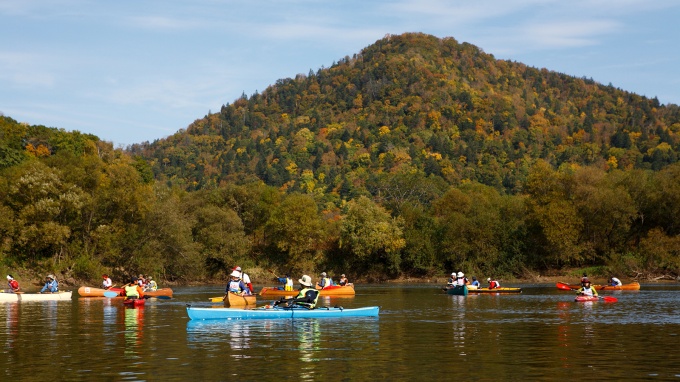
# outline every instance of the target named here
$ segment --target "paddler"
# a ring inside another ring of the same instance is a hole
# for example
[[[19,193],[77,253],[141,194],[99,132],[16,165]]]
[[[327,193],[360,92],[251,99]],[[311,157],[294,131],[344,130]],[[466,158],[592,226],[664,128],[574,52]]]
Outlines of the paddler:
[[[618,287],[623,285],[621,281],[617,278],[612,276],[609,280],[609,285],[614,287]]]
[[[12,275],[7,275],[8,284],[9,290],[9,292],[14,293],[16,293],[20,291],[20,287],[18,281],[14,279]]]
[[[239,271],[233,270],[230,276],[230,280],[226,287],[225,294],[225,299],[227,298],[227,294],[231,292],[231,293],[235,293],[239,295],[250,295],[251,292],[247,285],[241,280],[241,274]]]
[[[589,280],[589,279],[585,278],[587,279],[582,280],[582,287],[577,290],[578,295],[591,296],[598,296],[598,294],[594,287],[593,289]]]
[[[324,289],[333,285],[332,279],[329,277],[327,277],[327,273],[323,271],[320,275],[321,277],[320,281],[317,284],[317,289]]]
[[[488,289],[493,289],[500,288],[500,283],[496,280],[494,279],[493,281],[491,278],[487,278],[488,285],[489,283]]]
[[[156,291],[158,288],[158,286],[154,279],[150,275],[147,280],[147,283],[145,287],[144,288],[145,291]]]
[[[102,277],[103,278],[102,285],[103,289],[108,289],[112,287],[113,286],[111,278],[106,274],[103,274]]]
[[[140,299],[144,297],[144,293],[142,288],[140,287],[138,283],[138,279],[134,276],[129,283],[124,287],[126,299]]]
[[[58,283],[54,275],[50,274],[46,276],[46,281],[43,287],[40,291],[39,293],[57,293],[58,291]]]
[[[285,303],[288,307],[295,305],[301,306],[310,309],[314,309],[318,300],[320,293],[318,290],[314,289],[311,277],[307,275],[303,275],[301,279],[298,280],[300,284],[300,290],[297,296],[291,299],[281,299],[275,302],[275,306]]]
[[[232,271],[236,271],[240,274],[240,278],[250,291],[251,294],[254,293],[254,289],[250,279],[249,275],[242,271],[242,269],[240,266],[236,266]]]
[[[347,278],[345,274],[341,274],[340,278],[338,282],[338,285],[343,286],[345,286],[349,284],[348,278]]]

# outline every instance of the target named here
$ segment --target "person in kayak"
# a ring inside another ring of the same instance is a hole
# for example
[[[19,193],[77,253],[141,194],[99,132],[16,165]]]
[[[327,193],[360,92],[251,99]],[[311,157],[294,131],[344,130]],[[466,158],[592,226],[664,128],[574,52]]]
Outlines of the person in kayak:
[[[139,286],[137,277],[133,277],[129,284],[125,285],[124,289],[125,291],[126,300],[133,299],[140,299],[144,297],[144,293],[142,287]]]
[[[588,280],[588,277],[586,273],[583,273],[583,274],[581,278],[581,284],[583,285],[584,282]]]
[[[251,294],[254,293],[254,289],[251,281],[249,275],[242,271],[241,267],[240,266],[236,266],[232,271],[236,271],[240,274],[240,278],[250,291]]]
[[[318,289],[314,289],[311,277],[307,275],[303,275],[301,279],[298,280],[300,284],[300,291],[296,297],[289,299],[285,299],[281,298],[280,300],[275,302],[274,307],[285,303],[287,307],[296,306],[301,306],[310,309],[314,309],[317,303],[320,293]]]
[[[456,272],[453,272],[446,285],[450,287],[455,286],[456,280]]]
[[[621,286],[623,285],[621,281],[618,278],[614,277],[610,277],[609,281],[609,285],[614,287]]]
[[[46,276],[46,281],[43,287],[40,291],[39,293],[49,292],[50,293],[57,293],[58,291],[58,283],[54,275],[50,274]]]
[[[283,288],[279,287],[278,289],[286,291],[293,291],[294,287],[293,279],[287,274],[283,277],[281,277],[277,278],[278,282],[284,284]]]
[[[349,282],[345,274],[341,274],[338,284],[341,286],[345,286],[349,284]]]
[[[481,287],[481,285],[480,283],[474,275],[472,278],[472,280],[471,285],[476,287],[479,288]]]
[[[147,280],[147,283],[145,287],[144,286],[144,291],[156,291],[158,288],[158,286],[154,279],[150,275]]]
[[[500,288],[500,283],[496,280],[494,279],[493,281],[491,278],[487,278],[488,285],[489,283],[488,289],[493,289]]]
[[[230,276],[230,280],[226,287],[225,294],[225,298],[227,298],[227,294],[231,292],[240,295],[251,295],[251,292],[247,285],[241,280],[241,274],[239,271],[233,270]]]
[[[113,286],[111,278],[106,274],[103,274],[102,277],[103,279],[102,284],[102,288],[104,289],[108,289],[112,287]]]
[[[7,275],[8,284],[9,290],[9,292],[14,293],[16,293],[20,291],[20,287],[18,281],[15,280],[12,275]]]
[[[582,281],[582,287],[577,290],[578,295],[589,296],[598,296],[598,294],[594,287],[593,289],[590,282],[586,277],[586,279]]]
[[[332,279],[328,277],[326,272],[322,272],[320,281],[317,283],[318,287],[318,289],[323,289],[333,285]]]
[[[458,272],[456,275],[456,281],[454,282],[454,286],[461,286],[469,284],[469,281],[465,276],[463,272]]]

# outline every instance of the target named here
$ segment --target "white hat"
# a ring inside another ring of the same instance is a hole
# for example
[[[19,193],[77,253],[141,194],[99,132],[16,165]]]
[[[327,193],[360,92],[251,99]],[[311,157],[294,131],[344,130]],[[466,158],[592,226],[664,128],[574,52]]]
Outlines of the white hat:
[[[11,280],[14,278],[10,275],[7,275],[7,280]]]
[[[487,278],[487,281],[491,281],[491,278]]]
[[[321,275],[322,276],[324,277],[327,276],[326,272],[322,272]]]
[[[455,277],[457,275],[455,274],[457,273],[453,272],[452,271],[451,276]]]
[[[241,272],[242,270],[240,266],[238,266],[233,269],[236,271]]]
[[[458,272],[457,275],[458,279],[459,278],[465,277],[464,276],[463,272]]]
[[[311,277],[307,275],[303,275],[301,279],[298,280],[300,284],[304,286],[311,287],[312,285]]]
[[[234,270],[230,275],[230,276],[239,278],[241,277],[241,273],[238,271]]]
[[[50,274],[46,276],[48,277],[46,278],[49,278],[53,280],[55,279],[54,275]]]

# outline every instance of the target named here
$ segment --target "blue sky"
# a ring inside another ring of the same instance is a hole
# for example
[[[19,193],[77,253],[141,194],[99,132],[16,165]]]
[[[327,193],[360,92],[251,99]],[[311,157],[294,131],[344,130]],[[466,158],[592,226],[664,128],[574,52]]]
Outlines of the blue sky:
[[[335,1],[298,0],[264,1],[172,0],[0,0],[0,113],[19,121],[94,134],[118,147],[163,138],[242,96],[260,92],[280,79],[328,67],[345,56],[350,56],[390,33],[421,32],[474,44],[499,59],[507,59],[579,77],[583,76],[667,103],[680,104],[680,0],[465,0]]]

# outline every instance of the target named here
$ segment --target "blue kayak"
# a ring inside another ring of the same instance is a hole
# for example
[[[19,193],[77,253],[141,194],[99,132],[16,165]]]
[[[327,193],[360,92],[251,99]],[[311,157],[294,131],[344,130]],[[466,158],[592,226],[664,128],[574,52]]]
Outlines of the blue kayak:
[[[187,310],[188,315],[191,320],[218,320],[267,319],[296,318],[320,318],[343,317],[377,317],[379,313],[379,306],[346,309],[339,307],[320,307],[313,309],[309,309],[302,307],[296,307],[288,308],[280,307],[249,309],[217,308],[201,308],[188,305]]]

